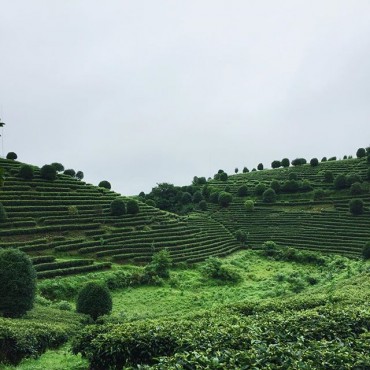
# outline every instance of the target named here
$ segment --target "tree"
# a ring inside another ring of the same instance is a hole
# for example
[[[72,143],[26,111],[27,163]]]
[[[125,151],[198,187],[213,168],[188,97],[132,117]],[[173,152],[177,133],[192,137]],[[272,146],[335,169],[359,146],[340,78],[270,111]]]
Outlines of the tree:
[[[139,213],[139,205],[137,201],[133,199],[129,199],[127,203],[127,213],[130,214],[135,214]]]
[[[357,158],[362,158],[366,156],[366,152],[365,148],[359,148],[356,153]]]
[[[236,175],[239,171],[238,167],[237,169],[236,167],[234,171],[235,173]]]
[[[253,212],[254,210],[254,204],[253,200],[246,200],[244,204],[245,208],[247,212]]]
[[[211,203],[218,204],[218,201],[220,193],[218,191],[215,191],[211,192],[209,199]]]
[[[249,171],[250,170],[246,167],[243,168],[243,173],[248,173]]]
[[[82,180],[84,177],[84,173],[82,171],[78,171],[75,176],[78,180]]]
[[[4,207],[2,203],[0,201],[0,223],[3,222],[5,222],[7,219],[7,214]]]
[[[264,168],[263,164],[261,163],[259,163],[257,167],[258,170],[263,170]]]
[[[153,272],[156,275],[162,278],[168,278],[169,276],[169,268],[171,267],[172,263],[172,259],[170,255],[170,252],[166,249],[162,249],[162,250],[158,252],[153,254],[151,263],[146,266],[145,270]]]
[[[346,175],[346,186],[349,187],[353,184],[357,182],[360,183],[362,182],[362,179],[360,175],[356,173],[351,173]]]
[[[53,181],[56,179],[57,175],[57,173],[55,169],[52,165],[44,165],[40,170],[40,177],[46,180]]]
[[[326,162],[327,161],[327,157],[323,157],[321,160],[321,162]]]
[[[184,192],[181,197],[181,203],[185,205],[191,203],[192,201],[192,195],[188,192]]]
[[[64,174],[69,176],[74,177],[76,176],[76,173],[74,169],[66,169],[64,172]]]
[[[362,191],[362,187],[361,183],[357,182],[356,182],[352,184],[350,188],[350,194],[353,195],[357,195],[361,194],[363,190]]]
[[[282,184],[281,189],[282,192],[293,193],[298,191],[299,189],[299,182],[296,180],[287,180]]]
[[[228,176],[227,173],[223,172],[219,174],[219,179],[222,181],[226,181],[228,180]]]
[[[98,186],[109,190],[111,189],[111,185],[108,181],[104,180],[100,182]]]
[[[199,209],[202,211],[206,211],[207,209],[207,202],[205,200],[201,200],[199,203]]]
[[[298,176],[297,173],[293,172],[290,172],[288,177],[290,181],[291,180],[298,180]]]
[[[369,260],[370,258],[370,242],[367,242],[363,248],[362,253],[363,257],[365,260]]]
[[[242,185],[238,188],[237,193],[239,197],[243,197],[247,195],[248,193],[248,189],[247,185]]]
[[[346,176],[343,174],[339,174],[334,180],[334,188],[338,190],[346,188]]]
[[[148,206],[155,207],[156,207],[156,204],[154,200],[150,199],[148,199],[147,201],[146,199],[146,203]]]
[[[297,166],[302,165],[307,163],[306,159],[304,158],[298,158],[294,159],[291,163],[293,166]]]
[[[51,165],[55,168],[57,172],[62,172],[64,171],[64,167],[61,163],[55,162],[54,161]]]
[[[0,250],[0,312],[2,312],[4,316],[11,317],[18,317],[23,315],[33,307],[36,288],[36,272],[29,257],[23,252],[17,249],[9,248],[10,249]]]
[[[14,152],[11,152],[7,153],[6,159],[12,160],[16,160],[17,158],[17,154]]]
[[[279,193],[281,189],[281,186],[279,181],[277,180],[272,180],[270,184],[270,188],[271,188],[276,192],[274,193]]]
[[[281,165],[285,168],[290,166],[290,162],[288,158],[283,158],[281,161]]]
[[[317,166],[318,166],[319,162],[317,158],[312,158],[310,161],[310,165],[314,167]]]
[[[247,233],[243,230],[240,229],[235,232],[235,236],[236,240],[240,242],[243,246],[246,243],[247,239]]]
[[[281,167],[282,163],[281,165],[281,161],[277,160],[275,160],[271,163],[271,167],[274,169]]]
[[[125,203],[122,198],[116,198],[111,202],[110,207],[111,214],[114,216],[120,216],[125,214],[126,212],[126,207]]]
[[[263,198],[263,202],[268,203],[274,203],[276,200],[276,193],[273,188],[269,188],[265,190],[262,196]]]
[[[197,190],[199,191],[194,192],[192,199],[192,200],[194,203],[198,203],[203,200],[203,196],[201,192],[202,191]]]
[[[364,211],[364,205],[363,200],[359,199],[352,199],[349,203],[349,208],[350,212],[354,215],[359,215],[363,213]]]
[[[333,182],[334,178],[334,176],[332,172],[330,171],[326,171],[323,173],[324,177],[324,182],[329,183]]]
[[[19,170],[18,176],[24,179],[25,180],[32,180],[32,179],[34,175],[34,171],[32,166],[25,164],[21,166]]]
[[[78,295],[76,305],[76,311],[80,313],[86,314],[91,316],[94,321],[100,316],[105,315],[110,313],[112,309],[112,298],[109,289],[105,285],[101,285],[96,282],[89,282],[82,288]]]
[[[263,193],[266,189],[266,185],[263,183],[258,183],[255,187],[255,194],[258,195],[262,195]]]
[[[219,205],[223,207],[227,207],[232,201],[232,195],[230,193],[223,191],[219,193],[218,201]]]

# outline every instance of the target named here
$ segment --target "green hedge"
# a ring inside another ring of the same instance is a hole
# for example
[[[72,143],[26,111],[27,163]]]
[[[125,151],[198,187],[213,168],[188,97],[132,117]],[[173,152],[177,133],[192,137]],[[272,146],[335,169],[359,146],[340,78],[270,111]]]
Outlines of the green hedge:
[[[110,268],[111,267],[111,263],[107,262],[105,263],[101,263],[87,266],[73,267],[53,270],[47,271],[38,272],[37,277],[41,279],[44,278],[51,278],[57,276],[63,276],[76,274],[96,271]]]
[[[37,272],[46,271],[58,270],[73,267],[92,265],[95,261],[91,259],[84,259],[82,260],[73,260],[56,262],[52,262],[42,263],[35,266],[35,269]]]

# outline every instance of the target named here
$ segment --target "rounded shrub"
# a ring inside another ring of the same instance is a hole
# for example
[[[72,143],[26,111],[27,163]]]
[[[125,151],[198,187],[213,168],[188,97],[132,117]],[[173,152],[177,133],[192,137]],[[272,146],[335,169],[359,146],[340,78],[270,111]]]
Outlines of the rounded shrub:
[[[202,211],[206,211],[207,209],[207,202],[205,200],[201,200],[199,203],[199,209]]]
[[[264,168],[263,164],[261,163],[259,163],[257,167],[258,170],[263,170]]]
[[[325,171],[323,174],[324,178],[324,182],[329,183],[333,182],[334,180],[334,176],[332,172],[330,171]]]
[[[32,309],[34,301],[36,288],[36,272],[29,257],[23,252],[17,249],[8,248],[10,249],[0,250],[0,311],[4,316],[11,317],[18,317],[24,315],[28,310]]]
[[[270,187],[271,188],[277,193],[279,193],[281,189],[281,186],[279,181],[277,180],[273,180],[272,182],[271,180]]]
[[[263,202],[268,203],[272,203],[276,201],[276,193],[273,188],[269,188],[265,190],[262,196],[263,198]]]
[[[135,214],[139,213],[139,205],[137,201],[133,199],[129,199],[127,203],[127,213],[130,214]]]
[[[111,214],[114,216],[120,216],[125,214],[126,212],[126,207],[125,203],[122,198],[116,198],[111,202],[110,207]]]
[[[64,171],[64,167],[61,163],[55,162],[54,161],[51,165],[55,168],[57,172],[62,172]]]
[[[353,195],[358,195],[362,193],[363,191],[361,183],[357,182],[356,182],[352,184],[350,188],[350,194]]]
[[[292,160],[291,164],[294,166],[297,166],[302,165],[307,163],[307,162],[305,158],[297,158],[293,160]]]
[[[327,157],[324,156],[321,160],[321,162],[326,162],[327,161]]]
[[[223,172],[219,174],[219,179],[222,181],[226,181],[228,180],[228,176],[226,172]]]
[[[281,161],[281,165],[285,168],[289,167],[290,165],[290,160],[287,158],[283,158]]]
[[[346,177],[344,174],[339,174],[334,180],[334,188],[338,190],[346,188],[347,184]]]
[[[287,180],[282,184],[281,189],[282,192],[293,193],[298,191],[299,189],[299,182],[296,180]]]
[[[26,180],[32,180],[32,179],[34,175],[34,171],[32,166],[25,164],[20,167],[18,175],[23,179]]]
[[[0,201],[0,223],[3,222],[5,222],[7,219],[7,214],[4,207],[2,203]]]
[[[346,186],[349,187],[353,184],[357,182],[360,183],[362,182],[362,179],[360,175],[356,173],[351,173],[346,175]]]
[[[254,201],[252,200],[247,200],[244,202],[244,206],[247,212],[251,212],[254,211]]]
[[[248,236],[246,232],[245,231],[240,229],[235,232],[235,236],[236,240],[240,242],[240,243],[244,245],[245,244],[247,240],[247,236]]]
[[[76,176],[76,173],[74,169],[66,169],[64,172],[64,174],[69,176],[74,177]]]
[[[216,191],[215,191],[211,192],[211,193],[209,197],[210,202],[216,204],[218,204],[219,195],[220,193]]]
[[[310,161],[310,165],[314,167],[317,166],[318,166],[319,162],[317,158],[312,158]]]
[[[258,183],[255,187],[254,191],[256,195],[262,195],[263,193],[266,189],[266,185],[263,183]]]
[[[148,199],[147,201],[146,199],[146,203],[148,206],[155,207],[156,207],[156,202],[154,200],[150,199]]]
[[[98,186],[109,190],[111,189],[111,185],[108,181],[104,180],[100,182]]]
[[[337,159],[337,157],[335,156],[328,158],[328,161],[336,161]]]
[[[366,156],[366,152],[365,148],[359,148],[356,153],[357,158],[362,158]]]
[[[288,177],[290,181],[291,180],[298,180],[298,176],[297,173],[293,172],[290,172]]]
[[[323,199],[325,197],[326,193],[323,189],[319,188],[320,189],[316,189],[313,194],[313,198],[315,201]]]
[[[203,196],[201,192],[202,191],[197,190],[199,191],[194,192],[192,199],[192,200],[194,203],[198,203],[203,200]]]
[[[281,161],[277,160],[274,160],[271,164],[271,168],[275,169],[281,167],[282,163],[281,165]]]
[[[236,167],[234,171],[235,173],[236,175],[239,171],[238,167],[237,169]]]
[[[99,317],[110,313],[112,309],[112,298],[109,289],[105,286],[99,284],[95,282],[90,282],[85,285],[80,291],[77,298],[76,307],[76,311],[80,313],[86,314],[91,316],[94,321]]]
[[[359,199],[352,199],[349,203],[349,208],[350,212],[354,215],[359,215],[363,213],[364,211],[364,204],[363,200]]]
[[[40,170],[40,177],[46,180],[53,181],[56,179],[57,175],[57,173],[55,169],[52,165],[44,165]]]
[[[181,196],[181,203],[185,205],[186,204],[188,204],[192,202],[192,195],[188,192],[184,192]]]
[[[363,248],[362,253],[362,255],[365,260],[369,260],[370,258],[370,242],[367,242]]]
[[[84,177],[84,173],[81,171],[77,171],[76,175],[75,176],[78,180],[82,180]]]
[[[229,206],[229,205],[232,201],[232,194],[228,193],[229,192],[221,191],[218,198],[218,202],[220,206],[225,207]]]
[[[238,188],[237,193],[239,197],[243,197],[247,195],[248,193],[248,187],[246,185],[242,185]]]
[[[248,173],[249,171],[250,170],[246,167],[243,168],[243,173]]]
[[[16,153],[14,152],[11,152],[7,153],[6,159],[12,160],[16,160],[18,158]]]

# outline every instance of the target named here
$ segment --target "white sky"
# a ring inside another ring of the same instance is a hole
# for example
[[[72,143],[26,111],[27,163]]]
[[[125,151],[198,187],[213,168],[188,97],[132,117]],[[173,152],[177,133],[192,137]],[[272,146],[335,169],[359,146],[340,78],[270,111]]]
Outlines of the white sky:
[[[169,182],[179,185],[189,184],[194,176],[212,176],[220,167],[230,173],[236,168],[255,167],[260,161],[268,168],[274,159],[303,157],[307,158],[351,154],[370,143],[370,1],[235,0],[133,0],[129,1],[59,0],[0,0],[0,116],[6,124],[3,134],[5,152],[16,151],[19,160],[41,166],[55,161],[85,173],[85,180],[95,184],[104,179],[110,181],[114,190],[127,195],[150,191],[156,183]]]

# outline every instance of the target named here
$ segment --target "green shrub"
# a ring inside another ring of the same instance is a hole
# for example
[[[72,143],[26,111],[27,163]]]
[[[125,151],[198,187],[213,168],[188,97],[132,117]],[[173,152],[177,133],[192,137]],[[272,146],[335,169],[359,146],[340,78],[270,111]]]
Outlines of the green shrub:
[[[239,197],[243,197],[247,195],[248,193],[248,187],[246,185],[242,185],[238,188],[237,193]]]
[[[285,168],[289,167],[290,166],[290,162],[288,158],[283,158],[281,161],[281,165]]]
[[[243,168],[243,173],[248,173],[249,171],[250,170],[246,167]]]
[[[359,199],[352,199],[349,203],[349,208],[350,212],[354,215],[359,215],[363,213],[364,211],[364,205],[363,200]]]
[[[51,165],[55,168],[57,172],[62,172],[64,171],[64,167],[61,163],[55,162],[54,161]]]
[[[2,203],[0,201],[0,223],[3,222],[5,222],[7,219],[7,214],[4,207]]]
[[[302,181],[300,185],[300,191],[304,192],[308,192],[313,190],[313,188],[310,182],[306,179]]]
[[[318,166],[319,162],[317,158],[312,158],[310,161],[310,165],[314,167],[317,166]]]
[[[365,260],[369,260],[370,258],[370,242],[367,242],[363,248],[362,253],[362,255]]]
[[[328,161],[336,161],[337,159],[337,157],[335,156],[328,158]]]
[[[33,307],[36,287],[36,272],[29,257],[23,252],[17,249],[0,250],[0,311],[4,316],[13,317],[22,316]]]
[[[14,152],[11,152],[7,153],[6,159],[12,160],[16,160],[17,158],[17,154]]]
[[[238,167],[237,169],[236,167],[234,171],[235,173],[236,175],[239,171]]]
[[[228,180],[228,176],[227,173],[223,172],[219,174],[219,179],[222,181],[226,181]]]
[[[298,180],[298,176],[296,172],[290,172],[288,178],[290,180]]]
[[[356,182],[352,184],[350,188],[350,194],[353,195],[358,195],[363,193],[361,192],[363,192],[361,183],[357,182]]]
[[[225,266],[219,258],[209,257],[204,264],[201,269],[204,276],[208,278],[215,279],[225,282],[230,282],[235,283],[241,281],[241,276],[236,270],[229,266]]]
[[[64,172],[64,174],[74,178],[76,175],[76,171],[73,169],[66,169]]]
[[[243,244],[244,245],[246,243],[248,235],[244,230],[237,230],[235,234],[235,236],[236,240]]]
[[[148,199],[147,201],[146,199],[146,203],[148,206],[155,207],[156,207],[156,204],[154,200],[150,199]]]
[[[346,175],[346,186],[349,187],[353,184],[357,182],[357,183],[361,183],[362,181],[362,179],[360,175],[356,173],[351,173]]]
[[[205,200],[201,200],[198,205],[200,210],[202,211],[206,211],[208,207],[207,206],[207,202]]]
[[[229,206],[229,205],[232,201],[232,194],[228,193],[229,192],[221,191],[218,198],[218,202],[220,206],[225,207]]]
[[[266,189],[266,185],[263,183],[259,183],[256,185],[254,190],[256,195],[258,195],[258,196],[263,194],[263,193]]]
[[[102,181],[98,184],[98,186],[109,190],[111,189],[111,185],[108,181],[104,180]]]
[[[271,188],[276,192],[274,193],[279,193],[281,189],[281,185],[279,181],[277,180],[272,180],[270,184],[270,188]]]
[[[56,179],[57,175],[57,173],[55,169],[52,165],[44,165],[40,170],[40,177],[46,180],[53,181]]]
[[[326,171],[323,173],[324,177],[324,182],[329,183],[333,182],[334,180],[334,176],[332,172],[330,171]]]
[[[338,190],[346,188],[347,184],[346,180],[346,176],[343,174],[339,174],[334,180],[334,188]]]
[[[81,171],[77,171],[76,176],[75,176],[78,180],[82,180],[84,177],[84,173]]]
[[[359,148],[356,153],[357,158],[362,158],[366,156],[366,152],[365,148]]]
[[[170,253],[167,249],[163,249],[163,250],[153,254],[151,263],[146,266],[145,268],[145,272],[150,273],[161,278],[168,278],[169,276],[169,268],[170,268],[172,264],[172,260],[170,254]]]
[[[127,203],[127,213],[130,214],[135,214],[139,213],[139,205],[137,201],[133,199],[129,199]]]
[[[282,183],[281,190],[282,192],[293,193],[298,191],[299,189],[299,182],[295,180],[288,180]]]
[[[181,196],[181,203],[185,205],[191,203],[192,201],[192,195],[188,192],[184,192]]]
[[[21,166],[19,170],[18,176],[24,179],[25,180],[32,180],[32,179],[34,175],[34,171],[32,166],[25,164]]]
[[[326,193],[323,189],[319,188],[314,191],[313,198],[315,201],[323,199],[325,197]]]
[[[100,316],[105,315],[110,313],[112,309],[112,298],[109,289],[104,285],[99,284],[95,282],[90,282],[85,285],[81,290],[78,295],[76,303],[76,311],[80,313],[86,314],[91,316],[94,321]]]
[[[254,204],[253,200],[247,200],[244,202],[244,206],[247,212],[253,212],[254,210]]]
[[[259,163],[257,167],[257,169],[261,171],[262,169],[263,171],[264,167],[262,163]]]
[[[262,196],[263,200],[263,202],[268,203],[274,203],[276,200],[276,193],[273,188],[269,188],[264,191]]]
[[[327,157],[324,156],[321,160],[321,162],[326,162],[327,161]]]
[[[210,195],[209,199],[211,203],[218,204],[218,201],[220,193],[217,191],[212,191]]]
[[[292,160],[291,164],[294,166],[299,166],[307,163],[306,159],[304,158],[297,158],[293,160]]]
[[[281,167],[282,163],[281,165],[281,161],[277,160],[274,160],[271,164],[271,168],[275,169]]]
[[[197,190],[199,191],[194,192],[192,199],[192,200],[194,203],[198,203],[202,201],[203,200],[203,196],[201,192],[202,191]]]
[[[124,200],[121,198],[116,198],[111,202],[110,207],[111,214],[114,216],[120,216],[126,214],[126,206]]]

